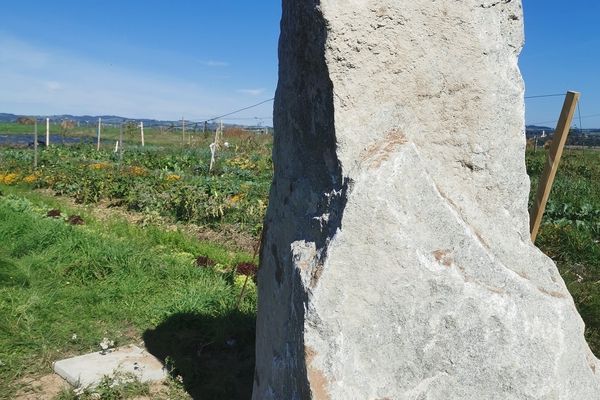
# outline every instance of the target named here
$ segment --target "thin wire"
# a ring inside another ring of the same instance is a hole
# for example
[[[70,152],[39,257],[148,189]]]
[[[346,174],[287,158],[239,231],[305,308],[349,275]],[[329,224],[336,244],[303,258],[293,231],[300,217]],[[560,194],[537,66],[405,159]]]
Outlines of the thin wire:
[[[581,117],[581,118],[585,119],[589,118],[598,117],[600,116],[600,112],[599,114],[594,114]]]
[[[552,121],[548,121],[536,122],[527,124],[527,126],[538,126],[544,124],[556,123],[558,121],[556,120],[550,120]]]
[[[559,120],[551,120],[547,121],[537,122],[526,124],[530,126],[533,125],[538,125],[550,123],[555,123]],[[600,114],[593,114],[589,115],[579,116],[580,122],[580,124],[582,119],[587,119],[591,118],[600,117]]]
[[[239,117],[235,118],[223,118],[223,120],[237,121],[238,120],[265,120],[265,119],[269,120],[273,118],[274,117]]]
[[[578,101],[577,104],[578,115],[579,121],[579,130],[581,134],[583,132],[582,121],[580,106],[581,101]]]
[[[526,96],[525,99],[543,98],[550,97],[563,97],[565,96],[564,92],[563,94],[548,94],[542,95]]]
[[[270,99],[254,104],[250,106],[246,107],[215,117],[208,119],[205,120],[205,122],[213,121],[219,119],[221,119],[228,116],[239,113],[239,112],[247,110],[258,106],[274,100],[274,98],[270,98]]]

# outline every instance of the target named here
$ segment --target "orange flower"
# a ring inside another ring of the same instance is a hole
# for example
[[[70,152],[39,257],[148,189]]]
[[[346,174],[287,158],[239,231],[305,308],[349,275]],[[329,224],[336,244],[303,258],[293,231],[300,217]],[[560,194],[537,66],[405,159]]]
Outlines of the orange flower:
[[[165,180],[170,182],[173,181],[177,181],[181,179],[181,175],[171,174],[165,177]]]
[[[105,169],[109,167],[109,164],[107,163],[102,162],[100,163],[95,163],[90,165],[90,168],[93,169],[98,170]]]
[[[23,182],[30,184],[35,183],[38,179],[39,178],[38,174],[31,174],[23,178]]]
[[[146,170],[142,167],[137,166],[133,166],[129,168],[129,170],[130,174],[134,176],[141,176],[146,175]]]
[[[1,178],[1,182],[7,185],[11,185],[15,183],[17,183],[19,175],[15,173],[9,173],[7,174],[2,176],[1,174],[0,176],[2,179]]]

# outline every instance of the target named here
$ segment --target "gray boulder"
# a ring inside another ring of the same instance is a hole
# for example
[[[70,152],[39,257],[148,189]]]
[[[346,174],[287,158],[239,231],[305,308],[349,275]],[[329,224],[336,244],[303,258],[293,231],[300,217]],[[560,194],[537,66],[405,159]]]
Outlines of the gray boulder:
[[[527,204],[529,181],[525,168],[523,82],[516,62],[523,43],[522,6],[518,0],[284,0],[279,54],[280,67],[275,109],[274,177],[261,250],[254,400],[286,399],[459,400],[559,399],[577,400],[600,399],[600,365],[583,338],[584,325],[554,263],[532,244],[528,231]]]

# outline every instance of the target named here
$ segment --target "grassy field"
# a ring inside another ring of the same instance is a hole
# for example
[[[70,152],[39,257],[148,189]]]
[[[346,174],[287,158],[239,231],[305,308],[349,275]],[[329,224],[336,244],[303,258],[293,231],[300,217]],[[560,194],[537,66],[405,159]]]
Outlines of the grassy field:
[[[184,148],[168,146],[125,147],[123,155],[107,150],[96,151],[91,145],[61,146],[39,149],[39,168],[33,170],[33,152],[29,149],[5,149],[0,156],[0,183],[10,184],[25,183],[35,188],[48,188],[59,194],[72,197],[78,202],[87,204],[105,201],[136,211],[170,217],[174,220],[216,227],[226,225],[249,234],[258,235],[267,204],[266,200],[272,174],[270,137],[253,135],[246,137],[239,135],[226,137],[228,147],[222,146],[213,169],[209,172],[211,156],[208,141],[201,146]]]
[[[240,234],[253,244],[259,237],[272,173],[270,137],[229,136],[230,147],[222,147],[214,170],[209,172],[208,139],[197,146],[164,146],[158,141],[143,148],[127,146],[123,158],[105,149],[97,153],[92,146],[51,147],[40,151],[39,167],[34,171],[31,149],[3,149],[0,153],[0,287],[0,398],[12,398],[23,387],[23,378],[49,374],[52,360],[97,349],[104,336],[119,343],[143,342],[147,348],[173,368],[173,377],[181,376],[182,383],[173,379],[165,389],[165,398],[177,398],[188,393],[200,399],[248,399],[252,384],[255,300],[256,294],[254,284],[238,309],[236,305],[245,277],[237,272],[236,264],[252,261],[252,246],[233,246]],[[564,156],[537,243],[557,264],[587,325],[586,336],[594,352],[600,355],[600,152],[568,150]],[[533,194],[544,163],[545,152],[527,153],[527,169],[531,177]],[[148,387],[129,387],[120,395],[108,394],[104,398],[126,398],[148,392]],[[191,226],[222,234],[210,242],[200,241]],[[47,217],[50,211],[60,209],[59,218]],[[73,215],[81,216],[84,225],[70,224],[79,221]],[[61,396],[62,400],[73,398],[72,392]]]
[[[586,336],[594,353],[600,357],[600,152],[596,151],[568,150],[564,155],[550,196],[539,235],[536,244],[556,262],[567,285],[586,324]],[[532,190],[529,198],[533,199],[546,156],[545,152],[538,151],[537,153],[528,153],[527,162],[528,172],[532,179]]]
[[[180,232],[153,226],[138,227],[116,217],[97,221],[85,208],[65,208],[64,202],[34,192],[5,188],[0,201],[0,235],[3,239],[0,253],[0,398],[12,398],[23,376],[50,373],[51,362],[65,356],[98,350],[104,336],[120,344],[144,341],[147,348],[164,361],[168,356],[176,375],[181,375],[188,393],[205,393],[217,398],[236,398],[251,385],[255,296],[253,284],[238,309],[236,305],[244,277],[236,273],[236,264],[251,261],[251,255],[228,250],[225,246],[201,242]],[[196,355],[201,349],[211,366],[211,370],[201,369]],[[61,217],[48,217],[48,211],[61,210]],[[83,224],[71,224],[74,215],[81,217]],[[227,340],[235,340],[235,345],[227,347]]]
[[[145,143],[151,145],[189,147],[197,147],[204,144],[214,136],[214,132],[203,132],[199,125],[195,124],[186,126],[185,135],[180,127],[144,127]],[[56,123],[51,123],[49,127],[50,135],[58,137],[54,144],[59,144],[62,138],[84,138],[93,142],[97,136],[97,125],[87,125],[75,126],[66,130]],[[30,135],[33,142],[34,125],[30,125],[15,123],[0,122],[0,135]],[[102,148],[110,149],[120,137],[120,128],[112,125],[103,125],[101,130]],[[139,127],[134,123],[124,124],[124,144],[131,146],[141,146],[141,136]],[[46,127],[45,120],[39,119],[38,124],[38,134],[39,140],[45,140]]]

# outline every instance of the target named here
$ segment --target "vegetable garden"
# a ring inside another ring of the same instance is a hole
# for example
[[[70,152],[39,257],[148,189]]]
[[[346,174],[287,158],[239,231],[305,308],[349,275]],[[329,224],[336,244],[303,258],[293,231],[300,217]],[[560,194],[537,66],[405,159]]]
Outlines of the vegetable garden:
[[[106,331],[122,342],[142,338],[168,363],[188,393],[211,393],[218,398],[243,398],[249,394],[252,378],[254,316],[256,296],[254,284],[250,282],[247,297],[241,298],[255,262],[251,248],[241,252],[228,242],[204,243],[179,228],[192,224],[214,231],[234,230],[259,241],[272,173],[270,135],[226,135],[217,155],[215,167],[209,172],[211,156],[208,137],[193,146],[160,143],[143,147],[136,145],[126,147],[122,158],[107,146],[98,151],[90,145],[52,146],[40,149],[37,169],[33,167],[33,151],[28,148],[3,148],[0,154],[0,234],[0,310],[5,316],[0,322],[0,381],[0,396],[12,396],[19,390],[22,377],[48,373],[51,361],[63,355],[93,350]],[[536,244],[557,263],[586,325],[586,336],[595,354],[600,354],[600,151],[569,150],[564,154]],[[135,215],[155,216],[177,227],[175,231],[160,224],[133,225],[114,216],[102,222],[89,212],[97,206]],[[545,151],[527,152],[527,171],[532,179],[532,198],[545,161]],[[202,365],[214,365],[214,371],[206,370],[187,356],[200,348]],[[178,344],[177,348],[163,347],[166,342]],[[227,385],[217,384],[225,378]]]

